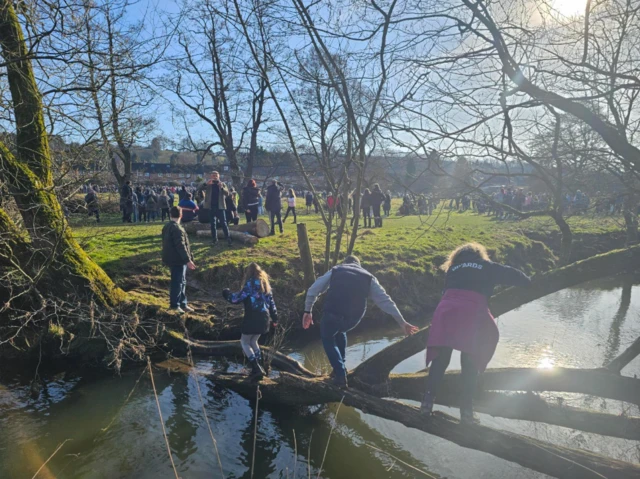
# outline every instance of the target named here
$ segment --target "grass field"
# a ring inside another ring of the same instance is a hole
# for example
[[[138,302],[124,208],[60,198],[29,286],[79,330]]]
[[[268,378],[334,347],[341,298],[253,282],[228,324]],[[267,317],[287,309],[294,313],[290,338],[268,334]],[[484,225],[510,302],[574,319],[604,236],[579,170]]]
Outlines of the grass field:
[[[526,234],[533,232],[543,236],[556,232],[552,219],[538,218],[522,221],[501,221],[469,212],[461,213],[444,209],[436,215],[399,217],[393,213],[400,206],[395,200],[390,218],[385,218],[383,228],[360,229],[354,253],[361,258],[363,265],[376,274],[382,283],[410,315],[418,314],[421,308],[434,302],[440,294],[442,275],[438,268],[450,250],[465,242],[478,241],[486,245],[494,258],[524,269],[530,273],[552,268],[554,259],[552,252],[541,243],[530,239]],[[166,285],[168,270],[160,263],[162,222],[123,225],[118,215],[105,215],[101,224],[80,215],[72,219],[75,235],[87,252],[119,284],[143,301],[165,303],[151,290],[137,287],[143,282]],[[198,270],[189,276],[199,284],[204,297],[218,298],[220,290],[225,287],[238,288],[244,266],[253,260],[262,265],[271,275],[275,289],[291,300],[303,290],[296,231],[291,216],[284,225],[285,233],[262,239],[254,248],[236,244],[229,249],[223,241],[212,247],[209,237],[192,237],[190,239]],[[298,221],[307,224],[317,274],[321,272],[325,240],[325,229],[319,215],[304,215],[305,208],[300,205]],[[569,221],[576,235],[608,233],[621,230],[621,223],[615,219],[576,217]]]

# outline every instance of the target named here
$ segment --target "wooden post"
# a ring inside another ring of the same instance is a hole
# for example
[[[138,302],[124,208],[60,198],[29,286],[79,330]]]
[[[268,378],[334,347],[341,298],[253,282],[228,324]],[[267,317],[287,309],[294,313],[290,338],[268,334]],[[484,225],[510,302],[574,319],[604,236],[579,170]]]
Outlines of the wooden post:
[[[312,285],[315,280],[315,275],[313,261],[310,248],[310,245],[307,233],[306,224],[302,223],[298,223],[297,226],[298,246],[303,267],[305,288],[307,288]]]

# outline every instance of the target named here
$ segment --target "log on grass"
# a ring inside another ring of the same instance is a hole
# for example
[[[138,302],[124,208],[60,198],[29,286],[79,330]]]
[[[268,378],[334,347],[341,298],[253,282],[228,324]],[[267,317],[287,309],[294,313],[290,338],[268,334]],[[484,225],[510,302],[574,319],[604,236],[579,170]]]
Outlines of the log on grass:
[[[318,379],[308,379],[283,373],[276,380],[266,379],[259,383],[262,402],[302,406],[342,401],[347,405],[357,408],[363,411],[445,439],[464,447],[485,452],[550,476],[571,479],[600,478],[615,479],[628,479],[640,477],[640,465],[617,460],[587,451],[559,446],[521,435],[478,425],[468,426],[460,424],[457,420],[443,413],[436,413],[429,419],[415,407],[379,398],[354,389],[342,390]],[[255,398],[257,384],[243,376],[211,373],[217,383],[235,391],[248,398]]]
[[[229,230],[244,233],[248,233],[253,236],[260,238],[263,238],[269,235],[270,231],[270,227],[266,221],[262,219],[258,219],[257,221],[249,223],[236,225],[229,225]],[[182,225],[188,234],[197,234],[201,231],[206,231],[210,232],[210,223],[201,223],[197,221],[191,221]]]
[[[235,231],[230,231],[229,233],[232,240],[240,242],[247,245],[255,245],[259,242],[259,238],[255,236],[248,234]],[[208,230],[204,231],[197,231],[197,236],[211,236],[211,232]],[[218,231],[218,240],[223,240],[225,239],[223,231]]]
[[[640,244],[632,247],[613,251],[592,257],[546,273],[535,276],[531,284],[525,288],[509,288],[494,296],[491,301],[491,308],[494,315],[499,316],[532,301],[561,290],[584,282],[603,277],[611,276],[626,271],[632,271],[640,269]],[[391,345],[369,358],[353,370],[351,376],[369,383],[384,382],[390,372],[397,364],[419,352],[425,348],[428,335],[429,327],[425,327],[418,332]]]
[[[602,435],[632,440],[640,440],[640,417],[634,417],[604,413],[586,409],[550,403],[536,394],[528,393],[509,394],[495,391],[479,391],[474,399],[474,410],[496,417],[544,423]],[[407,378],[401,378],[391,375],[389,383],[368,387],[359,383],[357,385],[367,392],[382,397],[390,397],[420,401],[422,397],[424,383],[418,384]],[[457,387],[451,387],[451,380],[440,390],[436,399],[437,404],[453,407],[460,407],[460,394]],[[394,384],[399,388],[394,389]]]

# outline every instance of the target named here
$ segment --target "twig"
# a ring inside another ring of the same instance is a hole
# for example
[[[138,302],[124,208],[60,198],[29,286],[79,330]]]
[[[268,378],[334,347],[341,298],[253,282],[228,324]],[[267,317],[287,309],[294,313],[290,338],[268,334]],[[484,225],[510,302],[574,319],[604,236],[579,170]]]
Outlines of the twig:
[[[308,454],[307,458],[308,468],[308,479],[311,479],[311,446],[313,434],[313,430],[312,429],[311,433],[308,446]]]
[[[217,446],[217,442],[215,438],[207,415],[198,379],[197,372],[194,372],[194,378],[196,382],[197,390],[203,413],[208,430],[214,446],[216,456],[219,466],[222,477],[222,479],[225,479],[225,477],[221,460]]]
[[[297,441],[295,432],[295,428],[291,431],[293,432],[294,452],[294,462],[293,475],[293,479],[297,478],[296,477],[297,465],[297,454],[298,456],[297,447]]]
[[[393,455],[385,451],[375,447],[367,443],[366,446],[390,457],[396,461],[411,469],[412,470],[432,479],[436,479],[435,477],[405,462]]]
[[[165,427],[163,418],[155,385],[154,378],[151,365],[150,358],[147,357],[148,367],[154,394],[159,416],[162,428],[164,438],[171,463],[176,479],[180,479],[173,459],[168,438]]]
[[[72,439],[67,439],[60,443],[54,451],[49,457],[36,472],[32,477],[32,479],[36,478],[40,472],[55,455],[63,446],[66,442],[70,441]]]
[[[334,419],[327,442],[325,448],[321,464],[316,479],[319,479],[326,457],[331,437],[337,423],[337,419],[340,408],[343,405],[344,395],[338,405],[334,418]]]
[[[116,413],[110,422],[106,427],[101,429],[99,434],[103,434],[109,429],[120,414],[129,401],[134,392],[143,376],[147,369],[146,366],[137,380],[134,385],[123,404]],[[99,436],[94,439],[97,440]]]
[[[253,445],[252,457],[251,468],[251,473],[250,477],[253,479],[254,475],[255,457],[256,450],[257,430],[258,417],[260,394],[259,384],[256,389],[256,398],[255,415],[254,422]]]

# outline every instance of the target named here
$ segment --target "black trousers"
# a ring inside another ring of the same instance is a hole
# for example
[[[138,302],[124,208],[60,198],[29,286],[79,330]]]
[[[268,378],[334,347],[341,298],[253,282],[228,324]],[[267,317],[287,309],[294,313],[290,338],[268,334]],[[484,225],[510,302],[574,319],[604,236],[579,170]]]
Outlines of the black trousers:
[[[258,205],[251,205],[249,208],[245,209],[245,215],[247,223],[249,223],[257,220],[258,214]]]
[[[284,232],[283,231],[282,221],[281,214],[281,210],[278,210],[274,211],[270,211],[271,231],[271,233],[275,233],[275,226],[276,222],[278,224],[280,233]]]
[[[283,221],[285,221],[291,211],[293,214],[295,224],[297,222],[297,218],[296,211],[295,207],[288,207],[284,217]]]
[[[472,410],[473,404],[473,398],[476,387],[478,372],[472,359],[467,353],[461,353],[461,366],[462,388],[460,402],[460,410]],[[429,374],[426,387],[426,392],[435,398],[439,387],[444,377],[446,370],[450,363],[452,352],[452,348],[441,347],[438,355],[429,368]]]
[[[165,217],[167,219],[169,219],[169,208],[162,208],[161,211],[161,220],[164,221],[165,221]]]

